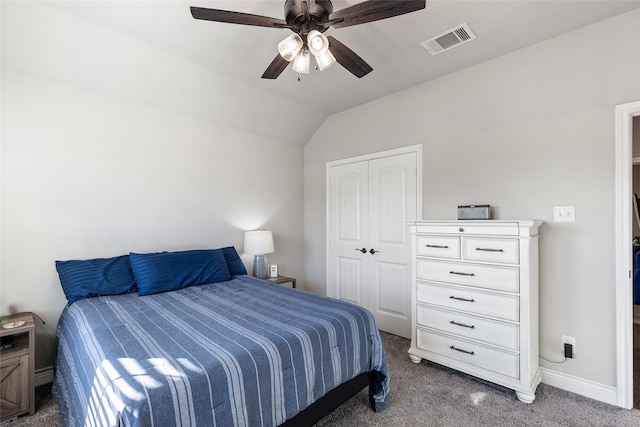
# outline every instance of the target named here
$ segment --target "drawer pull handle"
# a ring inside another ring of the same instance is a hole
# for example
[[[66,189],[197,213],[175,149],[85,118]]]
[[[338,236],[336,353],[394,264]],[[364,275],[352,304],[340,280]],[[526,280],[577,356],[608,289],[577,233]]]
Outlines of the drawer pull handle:
[[[451,324],[467,328],[473,329],[476,327],[473,325],[469,325],[461,323],[456,322],[452,320],[450,323]]]
[[[450,345],[450,349],[454,350],[471,355],[474,355],[474,353],[475,352],[462,349],[456,348],[456,347],[452,345],[451,347]]]
[[[448,249],[449,247],[450,246],[444,245],[433,245],[427,244],[426,247],[431,248]]]
[[[475,302],[475,300],[473,299],[469,299],[453,296],[448,297],[451,299],[453,299],[466,302]]]
[[[452,274],[466,276],[475,276],[475,274],[473,273],[466,273],[462,272],[450,271],[450,274]]]
[[[502,249],[484,248],[476,248],[476,251],[494,252],[504,252],[504,250]]]

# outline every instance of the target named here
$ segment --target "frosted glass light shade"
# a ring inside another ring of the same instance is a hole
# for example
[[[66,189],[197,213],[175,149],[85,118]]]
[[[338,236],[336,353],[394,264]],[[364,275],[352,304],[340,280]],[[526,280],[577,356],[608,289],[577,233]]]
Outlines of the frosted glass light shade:
[[[265,231],[258,230],[245,232],[243,252],[247,254],[260,255],[266,254],[274,252],[274,247],[272,233],[271,231]]]
[[[329,42],[327,38],[323,34],[316,30],[313,30],[308,33],[307,38],[307,45],[310,52],[315,56],[321,55],[328,51],[329,46]]]
[[[278,50],[280,54],[286,61],[291,62],[298,54],[303,47],[303,43],[302,39],[299,35],[294,33],[285,39],[281,41],[278,45]]]
[[[332,54],[328,49],[324,54],[315,56],[316,62],[319,70],[322,71],[334,64],[336,61],[335,57]]]
[[[298,54],[294,60],[292,65],[293,70],[299,73],[305,74],[309,74],[310,64],[310,57],[308,49],[302,49]]]

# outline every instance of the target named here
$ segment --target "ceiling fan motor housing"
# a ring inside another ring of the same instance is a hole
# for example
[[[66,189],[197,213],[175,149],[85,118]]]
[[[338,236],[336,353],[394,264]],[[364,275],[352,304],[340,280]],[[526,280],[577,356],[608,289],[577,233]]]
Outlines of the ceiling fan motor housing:
[[[326,31],[328,27],[321,25],[329,20],[329,16],[333,11],[333,6],[330,0],[317,0],[313,1],[299,0],[285,0],[284,9],[286,23],[297,33],[304,36],[312,30],[316,30],[322,32]],[[306,16],[305,9],[308,9],[308,17]]]

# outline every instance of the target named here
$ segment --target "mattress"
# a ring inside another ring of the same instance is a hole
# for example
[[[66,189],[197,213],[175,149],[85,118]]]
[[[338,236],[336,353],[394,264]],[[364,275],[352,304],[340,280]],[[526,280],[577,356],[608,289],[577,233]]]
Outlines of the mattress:
[[[290,419],[334,388],[364,372],[373,372],[374,381],[369,388],[370,400],[374,411],[384,410],[389,398],[389,377],[387,360],[378,330],[371,314],[361,307],[341,301],[287,288],[248,276],[236,276],[230,281],[214,283],[141,297],[136,293],[83,299],[65,307],[57,327],[57,355],[53,390],[65,426],[274,426]]]

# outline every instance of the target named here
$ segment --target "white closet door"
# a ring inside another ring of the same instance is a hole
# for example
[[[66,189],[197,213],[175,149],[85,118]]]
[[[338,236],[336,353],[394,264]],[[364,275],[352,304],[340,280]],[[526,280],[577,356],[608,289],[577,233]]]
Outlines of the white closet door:
[[[411,294],[410,290],[411,268],[411,249],[407,231],[407,221],[417,220],[417,154],[413,152],[334,166],[329,169],[329,224],[327,294],[332,297],[355,303],[368,309],[374,316],[380,330],[409,338],[411,334]]]
[[[367,286],[368,294],[368,302],[367,307],[375,316],[379,329],[407,338],[411,337],[411,249],[407,225],[407,221],[415,220],[417,211],[416,188],[417,183],[416,152],[369,161],[369,248],[375,252],[369,255],[369,274]]]
[[[367,303],[363,299],[363,284],[368,282],[368,271],[367,267],[368,259],[368,197],[368,162],[361,162],[331,167],[330,192],[329,200],[330,206],[330,217],[328,271],[328,287],[327,292],[329,296],[354,303],[366,307]]]

